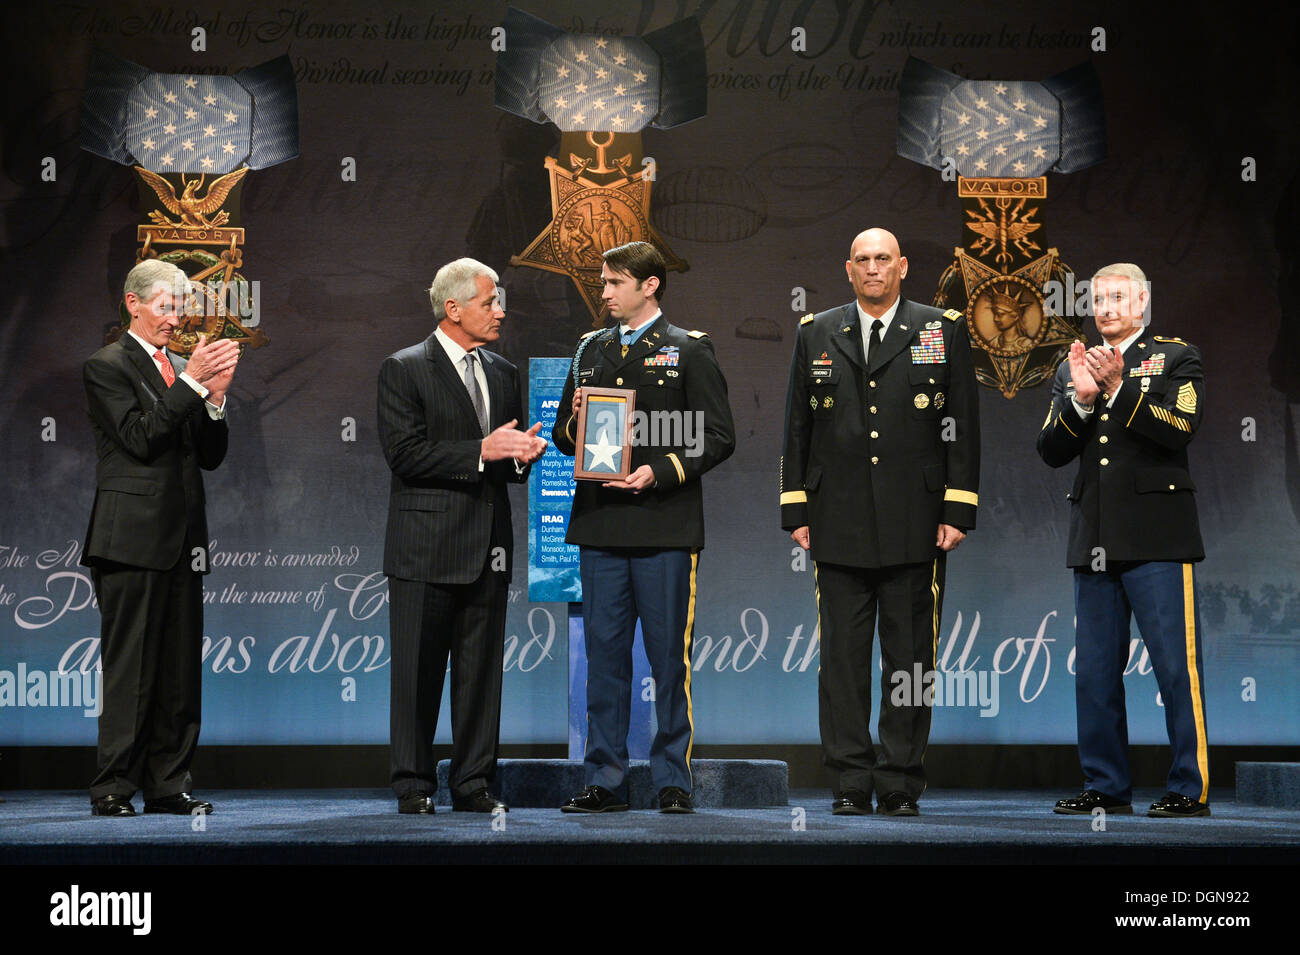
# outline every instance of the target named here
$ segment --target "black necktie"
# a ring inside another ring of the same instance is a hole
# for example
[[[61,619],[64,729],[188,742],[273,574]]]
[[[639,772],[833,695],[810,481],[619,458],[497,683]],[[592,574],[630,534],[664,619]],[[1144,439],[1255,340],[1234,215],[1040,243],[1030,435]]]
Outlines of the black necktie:
[[[883,339],[884,322],[880,319],[875,319],[871,325],[869,339],[869,349],[866,359],[868,365]]]

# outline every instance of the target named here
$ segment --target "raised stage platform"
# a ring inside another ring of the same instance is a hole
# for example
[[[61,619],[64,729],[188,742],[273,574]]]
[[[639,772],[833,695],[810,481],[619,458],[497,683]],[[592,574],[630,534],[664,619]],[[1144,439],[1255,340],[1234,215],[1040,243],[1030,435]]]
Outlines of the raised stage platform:
[[[203,831],[195,831],[189,818],[150,816],[122,819],[91,818],[85,791],[22,791],[5,793],[0,809],[0,864],[279,864],[580,863],[1117,864],[1260,864],[1300,862],[1300,811],[1237,804],[1231,790],[1211,792],[1212,818],[1180,820],[1110,815],[1104,831],[1095,831],[1092,818],[1057,816],[1050,810],[1060,791],[930,790],[922,800],[918,818],[834,817],[826,790],[793,790],[785,807],[705,809],[691,816],[670,816],[646,810],[595,816],[564,815],[556,808],[515,808],[503,819],[441,810],[434,816],[399,816],[390,791],[376,790],[210,790],[199,793],[217,806]],[[1137,791],[1133,803],[1142,809],[1162,793],[1156,789]]]

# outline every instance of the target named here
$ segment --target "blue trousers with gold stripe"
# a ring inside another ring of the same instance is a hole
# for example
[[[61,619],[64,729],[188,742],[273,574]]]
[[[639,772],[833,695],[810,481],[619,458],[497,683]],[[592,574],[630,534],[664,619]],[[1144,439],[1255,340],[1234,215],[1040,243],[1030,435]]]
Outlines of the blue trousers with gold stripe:
[[[655,789],[673,786],[692,792],[690,757],[693,740],[690,653],[694,626],[698,553],[683,549],[601,549],[580,547],[584,626],[588,667],[587,690],[588,727],[584,761],[586,785],[600,785],[625,799],[627,795],[628,752],[627,748],[633,673],[632,653],[637,619],[641,619],[643,639],[654,681],[657,731],[651,746],[649,761]]]
[[[1075,571],[1076,633],[1076,705],[1080,756],[1086,787],[1126,801],[1132,799],[1123,675],[1129,657],[1130,619],[1135,618],[1154,670],[1161,696],[1173,758],[1167,789],[1206,803],[1209,780],[1200,626],[1193,564],[1172,562],[1144,562],[1113,567],[1104,572]]]

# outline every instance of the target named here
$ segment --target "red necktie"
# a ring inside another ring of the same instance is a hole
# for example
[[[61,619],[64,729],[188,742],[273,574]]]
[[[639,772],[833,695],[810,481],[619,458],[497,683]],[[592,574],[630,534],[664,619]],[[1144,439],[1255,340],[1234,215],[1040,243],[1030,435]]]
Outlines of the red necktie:
[[[161,363],[161,374],[166,385],[169,388],[174,384],[176,376],[174,370],[163,349],[159,348],[154,354],[154,358]]]

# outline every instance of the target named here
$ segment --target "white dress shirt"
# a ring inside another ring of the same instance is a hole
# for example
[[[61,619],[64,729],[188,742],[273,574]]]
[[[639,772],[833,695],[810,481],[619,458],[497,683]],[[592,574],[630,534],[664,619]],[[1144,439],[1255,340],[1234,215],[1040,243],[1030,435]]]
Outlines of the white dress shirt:
[[[860,302],[857,302],[857,309],[860,321],[860,330],[862,339],[864,359],[869,362],[871,355],[871,327],[876,318],[868,314],[863,308]],[[900,295],[885,313],[877,319],[883,323],[880,336],[882,341],[890,326],[895,316],[901,301]]]

